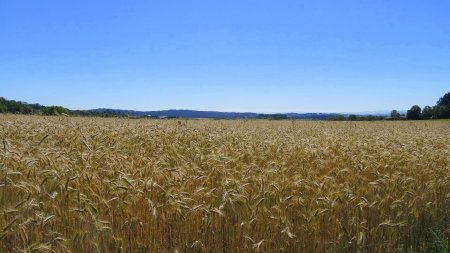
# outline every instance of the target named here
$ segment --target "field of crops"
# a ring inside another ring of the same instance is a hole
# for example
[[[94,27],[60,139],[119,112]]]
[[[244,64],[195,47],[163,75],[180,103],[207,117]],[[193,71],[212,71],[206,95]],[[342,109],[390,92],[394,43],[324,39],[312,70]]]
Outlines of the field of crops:
[[[446,122],[425,121],[413,122],[340,122],[237,120],[177,120],[115,119],[0,115],[0,252],[332,252],[445,252],[449,250],[450,208],[450,124]]]

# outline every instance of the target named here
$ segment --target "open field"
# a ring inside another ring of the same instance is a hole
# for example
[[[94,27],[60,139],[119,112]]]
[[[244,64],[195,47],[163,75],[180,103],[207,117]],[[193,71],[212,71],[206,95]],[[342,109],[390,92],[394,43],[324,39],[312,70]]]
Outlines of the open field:
[[[449,250],[450,208],[450,123],[436,121],[398,122],[352,122],[209,120],[147,120],[47,117],[0,115],[0,252],[359,252],[445,252]]]

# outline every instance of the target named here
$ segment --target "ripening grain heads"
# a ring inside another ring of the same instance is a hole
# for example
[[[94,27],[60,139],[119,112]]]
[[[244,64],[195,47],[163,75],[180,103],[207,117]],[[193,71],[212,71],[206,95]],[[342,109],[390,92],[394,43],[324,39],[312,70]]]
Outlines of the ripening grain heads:
[[[443,252],[448,249],[450,185],[450,126],[444,122],[339,122],[281,121],[147,120],[13,116],[0,116],[0,239],[0,251],[19,252],[307,252]]]

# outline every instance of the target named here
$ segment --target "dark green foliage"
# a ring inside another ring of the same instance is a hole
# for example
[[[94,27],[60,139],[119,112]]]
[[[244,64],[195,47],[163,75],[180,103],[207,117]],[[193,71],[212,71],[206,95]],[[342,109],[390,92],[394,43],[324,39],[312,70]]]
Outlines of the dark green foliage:
[[[438,106],[434,106],[433,110],[434,114],[433,113],[433,118],[443,119],[446,118],[450,118],[450,108],[449,106],[441,105],[436,105]]]
[[[277,120],[288,119],[288,117],[286,115],[282,114],[260,114],[255,118],[260,119],[268,119]]]
[[[348,120],[353,121],[357,120],[357,116],[353,114],[351,114],[348,116]]]
[[[450,107],[450,92],[447,93],[437,101],[437,106],[445,106]]]
[[[448,92],[438,100],[436,105],[432,107],[430,106],[425,106],[422,111],[418,105],[412,106],[410,110],[408,110],[406,115],[406,119],[411,120],[415,120],[426,119],[424,120],[433,119],[437,119],[450,118],[450,92]],[[390,115],[390,120],[405,119],[398,112],[397,110],[393,110]]]
[[[0,113],[4,113],[8,112],[8,107],[4,104],[0,104]]]
[[[334,121],[374,121],[383,120],[387,118],[384,116],[365,115],[359,115],[351,114],[347,117],[343,115],[337,115],[329,119],[329,120]]]
[[[431,119],[433,115],[434,111],[433,113],[433,108],[429,106],[425,106],[422,111],[422,118],[425,119]]]
[[[23,114],[37,114],[45,107],[38,104],[29,104],[24,102],[12,100],[8,100],[2,97],[0,97],[0,113],[4,113]]]
[[[424,119],[441,119],[450,118],[450,92],[447,92],[446,94],[437,101],[436,105],[432,107],[428,106],[425,106],[422,111],[420,111],[420,107],[416,105],[412,107],[411,108],[407,113],[407,119],[413,120]]]
[[[26,114],[47,115],[54,115],[69,114],[70,112],[68,109],[60,106],[52,106],[48,107],[37,104],[30,104],[20,101],[10,100],[0,97],[0,113]]]
[[[47,107],[42,110],[42,114],[45,115],[67,115],[69,114],[69,110],[68,109],[61,106],[51,106]]]
[[[345,121],[346,119],[347,118],[343,115],[337,115],[329,119],[332,121]]]
[[[396,120],[400,119],[400,115],[401,116],[399,112],[396,110],[392,110],[390,114],[391,119]]]
[[[421,112],[421,108],[417,105],[413,105],[410,110],[407,111],[406,118],[409,120],[420,120],[422,117]]]
[[[433,107],[433,113],[432,118],[439,118],[441,119],[446,118],[450,118],[450,92],[448,92],[442,97],[438,100],[436,106]]]
[[[127,114],[124,113],[111,110],[100,111],[90,110],[72,110],[71,113],[72,115],[83,116],[87,116],[106,117],[127,117]]]

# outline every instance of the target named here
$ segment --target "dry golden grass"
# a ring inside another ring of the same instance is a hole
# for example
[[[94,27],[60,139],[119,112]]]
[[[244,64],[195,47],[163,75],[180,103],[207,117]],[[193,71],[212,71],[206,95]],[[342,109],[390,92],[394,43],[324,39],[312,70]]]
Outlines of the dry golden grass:
[[[396,252],[419,252],[444,250],[450,227],[450,124],[446,122],[337,122],[283,121],[147,120],[43,117],[0,115],[0,252]]]

